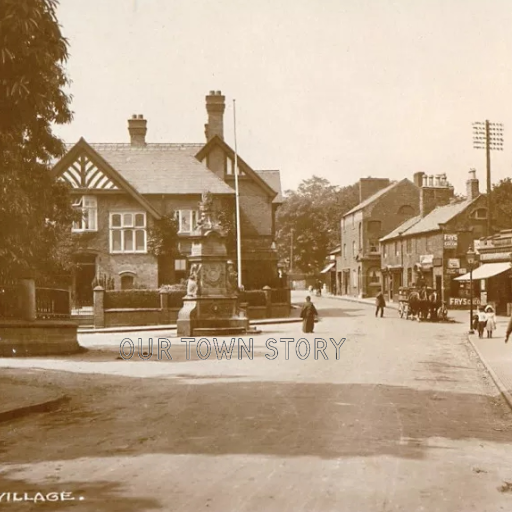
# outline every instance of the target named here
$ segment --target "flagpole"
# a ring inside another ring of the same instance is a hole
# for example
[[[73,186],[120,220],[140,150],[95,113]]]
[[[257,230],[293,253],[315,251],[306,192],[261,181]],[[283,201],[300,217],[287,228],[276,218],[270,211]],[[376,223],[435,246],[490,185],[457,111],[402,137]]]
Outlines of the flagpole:
[[[238,171],[237,141],[236,130],[236,100],[233,98],[233,109],[234,131],[234,165],[235,187],[236,211],[237,254],[238,284],[239,289],[243,289],[242,280],[242,266],[241,243],[240,203],[239,194]]]

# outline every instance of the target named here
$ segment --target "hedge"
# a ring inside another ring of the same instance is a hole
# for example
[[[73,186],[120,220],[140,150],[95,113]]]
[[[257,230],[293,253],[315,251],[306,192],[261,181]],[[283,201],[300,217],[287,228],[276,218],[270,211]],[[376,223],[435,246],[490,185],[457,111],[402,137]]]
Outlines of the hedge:
[[[105,300],[104,305],[105,309],[116,309],[139,308],[160,308],[160,295],[158,290],[142,290],[135,289],[131,290],[111,291],[105,291]]]

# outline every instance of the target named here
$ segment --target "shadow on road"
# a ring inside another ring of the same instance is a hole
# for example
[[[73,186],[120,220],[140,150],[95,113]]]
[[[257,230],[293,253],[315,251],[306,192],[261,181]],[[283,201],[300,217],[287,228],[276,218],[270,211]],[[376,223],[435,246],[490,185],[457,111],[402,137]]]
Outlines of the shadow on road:
[[[325,384],[270,382],[224,382],[201,384],[200,378],[196,381],[69,375],[58,372],[72,400],[57,413],[42,414],[0,425],[3,459],[18,463],[86,457],[101,457],[158,453],[219,455],[234,454],[255,454],[285,456],[313,456],[326,459],[345,457],[386,455],[418,459],[423,458],[429,450],[428,438],[473,439],[497,443],[512,443],[510,414],[506,417],[500,399],[477,394],[419,390],[403,386],[359,384]]]

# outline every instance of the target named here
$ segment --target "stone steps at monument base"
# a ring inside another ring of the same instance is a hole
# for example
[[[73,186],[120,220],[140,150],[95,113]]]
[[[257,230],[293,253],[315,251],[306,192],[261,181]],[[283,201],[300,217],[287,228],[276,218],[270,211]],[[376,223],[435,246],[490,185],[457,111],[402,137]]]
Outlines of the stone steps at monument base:
[[[194,328],[193,332],[193,336],[197,337],[202,336],[211,336],[218,335],[220,336],[234,334],[246,334],[246,330],[245,327],[236,327],[232,326],[230,327],[214,327]]]

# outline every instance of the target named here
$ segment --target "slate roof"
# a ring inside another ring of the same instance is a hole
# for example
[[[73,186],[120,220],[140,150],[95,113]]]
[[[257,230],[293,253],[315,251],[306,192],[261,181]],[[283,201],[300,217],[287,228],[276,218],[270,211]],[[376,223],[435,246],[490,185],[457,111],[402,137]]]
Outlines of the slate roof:
[[[398,237],[402,234],[408,229],[421,220],[421,216],[418,215],[410,218],[399,226],[394,230],[387,235],[381,238],[380,241],[384,241]]]
[[[194,155],[202,148],[204,144],[148,144],[143,147],[132,146],[128,143],[90,143],[89,145],[96,151],[141,194],[200,194],[205,191],[209,191],[215,194],[235,194],[234,190],[205,166],[196,159]]]
[[[364,208],[372,203],[376,200],[384,195],[391,190],[400,183],[395,181],[386,187],[380,190],[360,203],[343,215],[343,217],[354,213]],[[401,181],[408,180],[406,179]]]
[[[277,192],[277,196],[273,199],[273,203],[280,204],[284,203],[284,198],[282,194],[281,182],[280,177],[280,170],[254,170],[271,188]]]
[[[418,216],[410,219],[397,228],[391,233],[380,239],[380,241],[386,241],[398,237],[400,232],[404,236],[416,235],[433,231],[437,231],[441,229],[440,225],[447,223],[456,216],[465,210],[478,199],[478,197],[473,200],[465,200],[458,202],[435,208],[432,212],[422,218]]]

